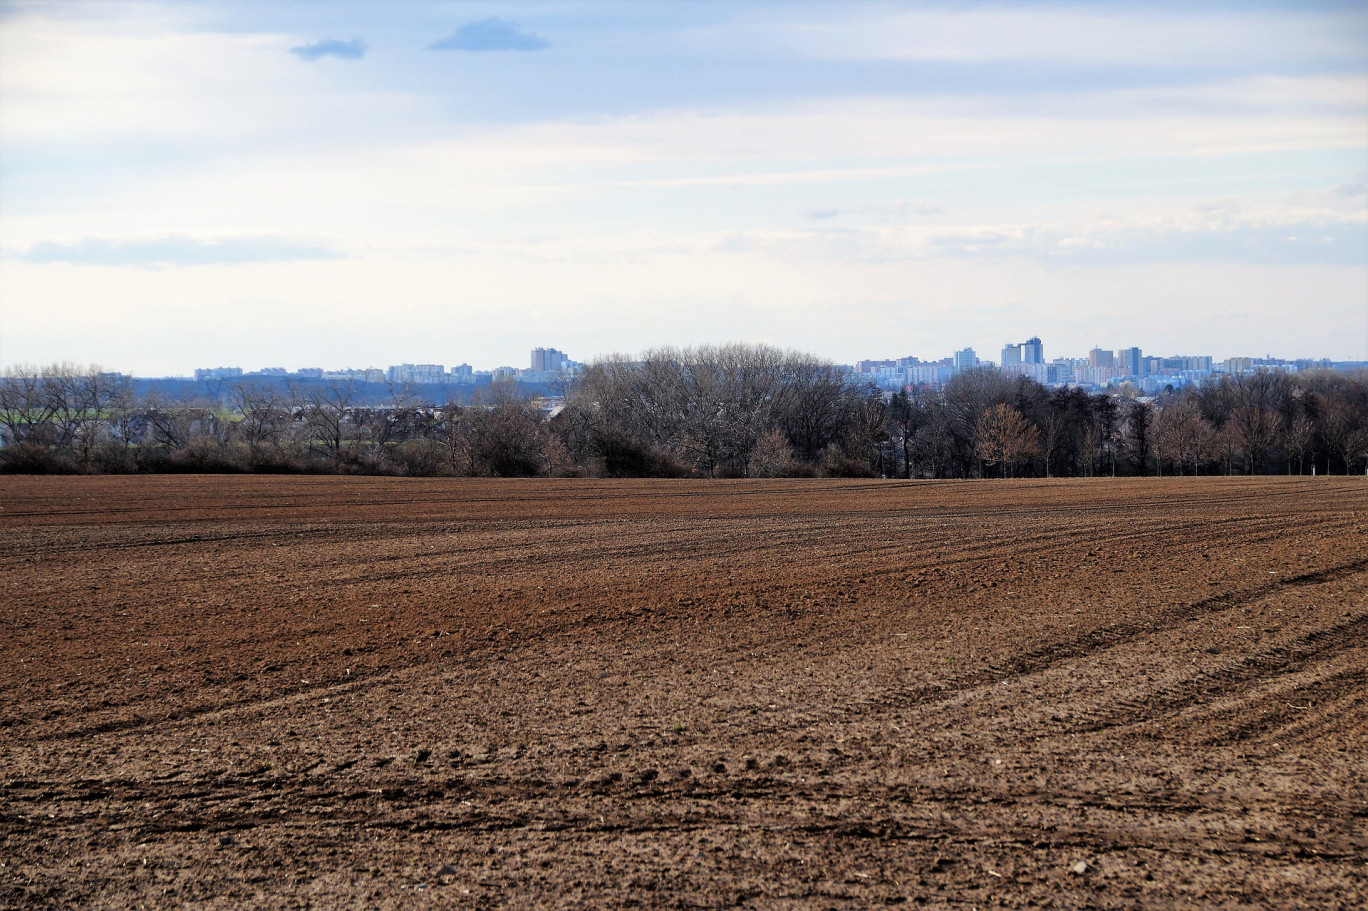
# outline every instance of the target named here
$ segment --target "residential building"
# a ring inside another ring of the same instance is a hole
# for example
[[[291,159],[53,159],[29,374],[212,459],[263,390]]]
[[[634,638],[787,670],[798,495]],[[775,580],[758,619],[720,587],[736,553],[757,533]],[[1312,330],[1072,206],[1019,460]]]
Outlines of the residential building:
[[[1107,386],[1128,376],[1125,369],[1112,365],[1094,366],[1079,367],[1074,370],[1074,381],[1084,386]],[[1112,352],[1103,352],[1109,356]]]
[[[558,372],[568,370],[572,362],[566,354],[554,348],[534,348],[531,352],[530,370],[534,372]]]
[[[195,380],[200,381],[214,379],[237,378],[243,376],[243,369],[239,367],[217,367],[213,368],[199,368],[194,371]]]
[[[385,375],[389,382],[416,384],[436,384],[444,381],[445,369],[443,365],[435,364],[405,364],[390,366],[387,370]]]
[[[924,364],[905,368],[906,385],[941,385],[948,381],[958,369],[952,366]]]
[[[1024,376],[1044,385],[1051,381],[1051,372],[1054,371],[1054,376],[1058,375],[1057,368],[1041,363],[1017,363],[1013,364],[1004,364],[1000,369],[1003,374],[1009,376]]]

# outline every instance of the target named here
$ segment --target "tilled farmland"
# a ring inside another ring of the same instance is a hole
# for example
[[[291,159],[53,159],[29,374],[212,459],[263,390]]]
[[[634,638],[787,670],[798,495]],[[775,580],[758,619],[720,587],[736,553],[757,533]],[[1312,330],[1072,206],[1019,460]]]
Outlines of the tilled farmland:
[[[461,480],[142,476],[0,479],[0,907],[605,908],[1123,907],[1342,908],[1368,905],[1368,488],[1363,478],[1215,478],[974,482]]]

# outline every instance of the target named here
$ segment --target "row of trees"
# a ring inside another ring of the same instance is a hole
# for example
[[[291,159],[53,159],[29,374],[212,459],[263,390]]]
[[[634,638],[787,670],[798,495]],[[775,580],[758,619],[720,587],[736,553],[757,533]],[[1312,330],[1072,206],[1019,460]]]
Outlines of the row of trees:
[[[449,403],[436,407],[417,398],[408,387],[394,385],[387,405],[361,406],[359,383],[302,382],[284,387],[246,382],[224,387],[219,397],[190,395],[174,400],[156,394],[137,396],[130,378],[64,363],[39,368],[22,366],[7,369],[0,378],[0,466],[10,472],[230,471],[482,475],[531,475],[554,469],[563,462],[539,408],[512,395],[512,386],[495,388],[477,405]]]
[[[727,345],[654,349],[638,357],[609,357],[590,365],[551,412],[498,386],[474,404],[424,402],[405,387],[394,387],[385,406],[361,406],[355,384],[312,382],[285,387],[238,383],[213,400],[136,395],[128,378],[70,365],[10,368],[0,378],[0,466],[9,471],[317,471],[424,475],[777,476],[990,477],[1361,471],[1368,469],[1368,375],[1326,372],[1292,375],[1268,370],[1228,377],[1153,398],[1056,389],[989,370],[964,371],[940,388],[885,394],[820,358],[765,346]]]
[[[1268,370],[1217,378],[1200,385],[1146,399],[1129,390],[1116,394],[1089,394],[1075,386],[1051,390],[1023,378],[1008,378],[990,369],[960,373],[935,394],[896,394],[890,404],[901,476],[964,477],[991,475],[1074,476],[1222,473],[1320,473],[1362,471],[1368,461],[1368,374],[1319,371],[1300,375]]]

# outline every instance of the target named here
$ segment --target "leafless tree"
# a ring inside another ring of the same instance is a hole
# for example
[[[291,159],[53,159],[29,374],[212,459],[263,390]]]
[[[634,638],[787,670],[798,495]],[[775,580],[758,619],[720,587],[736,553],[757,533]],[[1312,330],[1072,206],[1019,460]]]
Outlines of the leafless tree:
[[[757,478],[774,478],[788,476],[795,468],[794,450],[785,434],[776,427],[762,435],[753,450],[749,465],[749,476]]]
[[[1279,422],[1279,433],[1281,441],[1287,455],[1288,473],[1292,474],[1292,462],[1296,462],[1298,475],[1303,474],[1305,456],[1315,437],[1315,425],[1307,415],[1299,412],[1289,418],[1285,417]]]
[[[1213,431],[1212,437],[1214,450],[1224,464],[1226,476],[1233,475],[1235,460],[1246,451],[1244,438],[1234,421],[1227,421],[1225,425],[1218,430]]]
[[[536,409],[525,403],[503,401],[489,408],[470,411],[468,418],[473,424],[476,462],[485,474],[502,477],[534,476],[540,473],[544,465],[545,453],[545,436],[540,414]]]
[[[1350,473],[1350,463],[1362,459],[1368,459],[1368,427],[1360,426],[1350,431],[1346,436],[1343,447],[1346,471],[1346,475]],[[1368,474],[1368,465],[1365,465],[1365,474]]]
[[[978,448],[979,420],[997,404],[1008,404],[1013,400],[1015,390],[1013,382],[993,369],[977,368],[956,374],[943,388],[941,398],[949,429],[966,463],[975,458],[982,463]]]
[[[918,461],[928,470],[932,478],[945,478],[954,455],[955,443],[954,437],[940,409],[931,408],[928,414],[928,422],[919,429],[916,436],[916,449]]]
[[[751,457],[761,438],[776,427],[784,432],[799,458],[812,460],[832,442],[842,442],[860,396],[834,367],[809,356],[762,345],[733,344],[692,348],[656,348],[635,359],[616,354],[588,366],[578,391],[568,395],[566,409],[556,423],[567,448],[603,459],[609,473],[632,472],[674,457],[708,473],[749,474]]]
[[[229,390],[230,405],[241,418],[236,427],[236,433],[249,450],[249,464],[255,466],[268,462],[277,463],[281,460],[283,443],[292,426],[293,419],[287,398],[277,388],[267,385],[238,383]]]
[[[1046,417],[1041,428],[1041,449],[1047,478],[1052,477],[1052,465],[1055,454],[1060,448],[1064,440],[1067,426],[1064,416],[1052,410]]]
[[[83,388],[83,380],[87,370],[70,363],[61,363],[44,367],[41,372],[41,393],[45,400],[53,429],[53,443],[59,450],[72,451],[82,423],[90,418],[86,409],[87,397]]]
[[[1191,463],[1194,474],[1198,464],[1209,448],[1210,429],[1204,420],[1197,404],[1192,399],[1184,399],[1163,408],[1156,417],[1153,435],[1157,453],[1167,453],[1177,465],[1179,474],[1183,474],[1187,465]]]
[[[51,423],[54,413],[52,400],[44,393],[44,369],[33,365],[18,364],[7,368],[0,377],[0,423],[3,427],[9,443],[20,444],[35,436],[44,443],[51,442]]]
[[[1331,472],[1331,458],[1338,453],[1341,458],[1345,474],[1349,474],[1349,463],[1350,459],[1348,443],[1355,426],[1354,414],[1350,408],[1342,402],[1332,400],[1324,408],[1322,414],[1320,436],[1327,454],[1327,474]]]
[[[901,457],[903,479],[910,479],[915,475],[914,466],[915,440],[917,432],[926,421],[926,410],[919,395],[911,394],[906,391],[898,391],[892,396],[888,404],[887,417],[891,438]]]
[[[1136,475],[1143,476],[1147,474],[1150,449],[1153,445],[1152,432],[1154,420],[1154,411],[1149,403],[1136,398],[1127,405],[1125,426],[1128,445],[1131,451]]]
[[[781,406],[777,410],[777,423],[794,446],[796,457],[810,463],[815,462],[826,447],[841,440],[847,433],[853,411],[868,393],[844,376],[832,365],[806,354],[788,352],[783,379],[786,390]]]
[[[977,450],[980,459],[987,465],[1000,465],[1003,477],[1009,477],[1014,467],[1039,454],[1040,450],[1038,429],[1027,421],[1021,413],[1011,406],[1002,403],[986,409],[978,422],[977,431]]]
[[[334,468],[342,468],[354,455],[356,429],[352,421],[352,413],[359,391],[357,384],[352,379],[298,387],[298,394],[302,404],[302,411],[309,447],[329,461]]]

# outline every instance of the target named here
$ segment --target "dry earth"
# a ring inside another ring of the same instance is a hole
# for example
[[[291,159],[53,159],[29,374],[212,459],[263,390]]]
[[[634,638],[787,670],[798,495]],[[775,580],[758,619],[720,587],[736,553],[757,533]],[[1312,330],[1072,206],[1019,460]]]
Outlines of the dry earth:
[[[0,899],[4,907],[507,907],[852,908],[902,904],[935,907],[1364,907],[1368,894],[1368,488],[1362,479],[1196,479],[935,483],[862,482],[526,481],[233,477],[7,478],[0,480]]]

